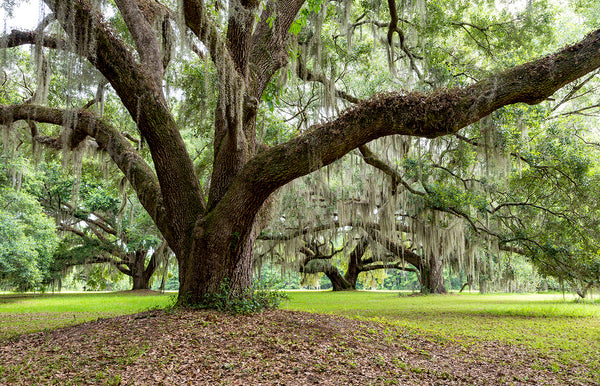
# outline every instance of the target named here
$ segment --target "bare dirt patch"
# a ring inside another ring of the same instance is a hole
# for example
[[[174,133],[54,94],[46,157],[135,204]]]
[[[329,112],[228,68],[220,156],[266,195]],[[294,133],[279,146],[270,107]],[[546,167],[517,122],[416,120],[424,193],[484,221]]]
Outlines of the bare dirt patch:
[[[235,316],[209,311],[179,311],[172,312],[156,311],[95,321],[43,333],[25,335],[0,343],[0,383],[20,385],[40,384],[187,385],[191,384],[210,385],[343,385],[395,384],[408,385],[439,384],[581,384],[587,369],[576,367],[561,367],[547,358],[522,348],[491,342],[472,343],[467,344],[422,336],[414,331],[393,325],[334,316],[285,311],[271,311],[249,316]]]

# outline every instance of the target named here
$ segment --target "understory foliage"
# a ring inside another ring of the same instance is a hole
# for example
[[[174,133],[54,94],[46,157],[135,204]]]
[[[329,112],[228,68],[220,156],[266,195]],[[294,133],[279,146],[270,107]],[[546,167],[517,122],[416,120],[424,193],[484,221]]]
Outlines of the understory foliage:
[[[22,169],[14,173],[0,166],[0,288],[7,289],[15,289],[19,291],[28,291],[43,290],[52,279],[50,267],[53,261],[53,254],[58,242],[53,220],[48,217],[32,192],[36,188],[29,183],[27,176],[22,176]],[[27,182],[21,185],[22,180]]]
[[[255,282],[253,286],[248,288],[242,296],[232,296],[229,282],[225,281],[219,286],[219,291],[205,296],[201,302],[195,305],[191,305],[192,308],[205,309],[212,309],[233,314],[244,315],[263,311],[278,308],[281,302],[288,299],[288,295],[284,292],[275,289],[267,283]]]

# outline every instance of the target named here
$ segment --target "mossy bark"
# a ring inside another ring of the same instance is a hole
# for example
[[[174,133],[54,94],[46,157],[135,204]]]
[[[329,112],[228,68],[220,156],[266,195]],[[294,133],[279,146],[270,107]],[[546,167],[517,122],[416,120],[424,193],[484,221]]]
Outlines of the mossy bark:
[[[443,273],[443,260],[432,253],[429,258],[426,264],[422,264],[420,267],[420,274],[421,292],[425,294],[447,294]]]
[[[150,288],[150,280],[157,267],[156,251],[152,256],[146,265],[146,260],[147,250],[139,250],[132,253],[133,260],[129,266],[129,270],[131,274],[133,285],[133,290],[141,290]]]

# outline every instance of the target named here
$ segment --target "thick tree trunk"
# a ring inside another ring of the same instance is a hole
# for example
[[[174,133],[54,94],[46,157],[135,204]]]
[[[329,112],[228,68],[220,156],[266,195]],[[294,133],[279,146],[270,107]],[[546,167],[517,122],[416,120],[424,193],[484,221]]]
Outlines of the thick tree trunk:
[[[235,243],[236,236],[230,235],[224,231],[218,231],[204,238],[196,239],[197,245],[187,259],[179,259],[180,286],[178,303],[182,305],[195,305],[201,303],[207,295],[226,291],[230,297],[244,296],[252,284],[253,239],[249,237],[243,242],[244,248],[232,250],[231,246]],[[213,244],[209,241],[217,239],[218,243]]]
[[[423,264],[420,268],[421,288],[421,292],[427,294],[446,294],[447,292],[443,275],[443,263],[441,258],[437,257],[432,253],[427,264]]]
[[[240,209],[221,212],[216,207],[207,218],[197,224],[190,238],[192,241],[187,253],[183,256],[176,253],[179,265],[180,285],[178,304],[183,305],[195,305],[201,303],[207,295],[219,293],[223,289],[227,291],[230,297],[244,296],[252,284],[253,247],[255,242],[254,219],[257,209],[243,203],[238,202],[239,206],[234,205]]]
[[[356,290],[356,282],[351,282],[345,279],[334,266],[331,265],[328,269],[326,269],[324,273],[328,277],[332,284],[332,290],[335,291]]]
[[[354,269],[350,270],[350,268],[345,274],[343,278],[345,282],[347,282],[350,286],[351,287],[347,289],[351,289],[355,290],[358,279],[358,277],[361,271]]]
[[[145,280],[147,279],[142,275],[134,275],[133,277],[132,275],[133,282],[133,286],[132,290],[144,290],[149,289],[149,280]]]
[[[488,291],[488,280],[486,275],[480,275],[479,278],[479,290],[480,294],[486,294]]]
[[[147,250],[138,250],[129,255],[130,261],[128,265],[129,270],[128,274],[132,277],[133,285],[132,290],[141,290],[150,288],[150,280],[157,267],[157,251],[155,251],[147,265],[146,264],[146,260]]]
[[[132,290],[136,290],[149,289],[149,280],[151,275],[146,274],[145,264],[145,260],[147,252],[146,250],[138,250],[130,254],[130,259],[129,270],[130,270],[133,283],[133,287]]]
[[[363,270],[362,258],[365,253],[368,246],[368,241],[366,237],[362,237],[353,250],[350,254],[349,258],[348,267],[346,272],[343,278],[346,283],[351,287],[349,288],[342,288],[345,289],[351,289],[355,290],[357,281],[359,275]]]

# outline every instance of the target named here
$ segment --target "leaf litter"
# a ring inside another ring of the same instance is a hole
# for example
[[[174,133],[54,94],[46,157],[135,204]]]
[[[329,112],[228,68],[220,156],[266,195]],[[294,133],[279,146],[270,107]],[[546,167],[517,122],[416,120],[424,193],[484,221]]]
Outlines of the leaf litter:
[[[428,335],[413,329],[380,321],[368,321],[337,316],[278,310],[245,316],[236,316],[212,311],[182,310],[156,311],[104,319],[44,332],[24,335],[0,342],[0,383],[15,385],[45,384],[108,385],[413,385],[494,384],[534,385],[592,384],[586,377],[589,369],[582,365],[564,365],[530,349],[493,341],[465,342]]]

